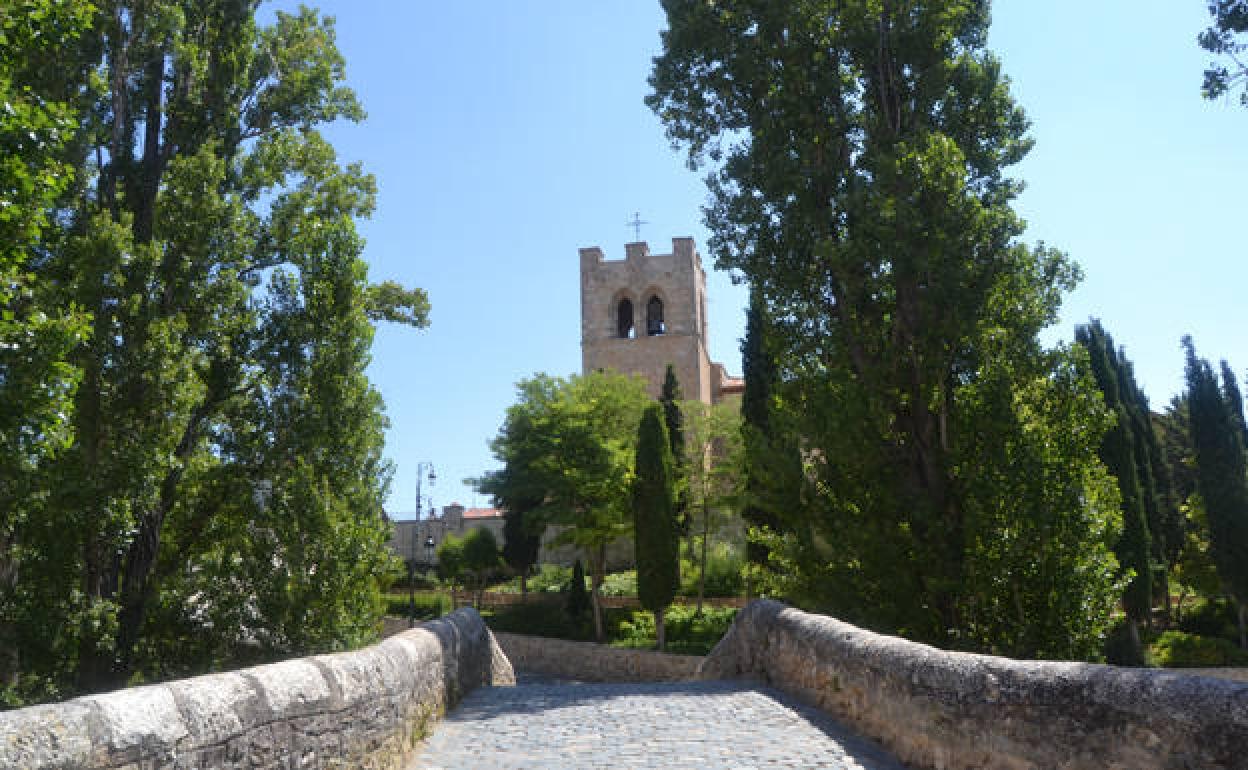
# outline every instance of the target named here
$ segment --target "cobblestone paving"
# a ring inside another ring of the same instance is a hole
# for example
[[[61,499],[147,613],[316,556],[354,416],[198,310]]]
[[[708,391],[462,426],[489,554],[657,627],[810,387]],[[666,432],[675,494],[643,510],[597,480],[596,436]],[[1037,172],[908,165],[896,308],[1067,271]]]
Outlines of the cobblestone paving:
[[[898,770],[903,767],[880,748],[853,734],[829,717],[774,690],[743,681],[637,684],[551,684],[522,677],[520,686],[476,689],[437,726],[413,767],[429,770],[478,770],[512,768],[555,770],[585,770],[601,768],[662,768],[666,770],[797,768],[827,768],[863,770]]]

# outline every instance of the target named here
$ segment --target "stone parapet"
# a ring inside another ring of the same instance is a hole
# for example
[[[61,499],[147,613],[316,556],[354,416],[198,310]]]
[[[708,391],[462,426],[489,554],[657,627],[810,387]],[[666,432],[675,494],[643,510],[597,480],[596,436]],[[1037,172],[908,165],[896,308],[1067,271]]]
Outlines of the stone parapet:
[[[623,649],[598,644],[508,633],[497,632],[495,636],[499,645],[516,670],[576,681],[619,683],[685,681],[693,679],[703,660],[701,656],[678,655],[645,650]]]
[[[871,633],[828,617],[805,613],[768,600],[759,600],[740,612],[726,636],[705,660],[699,678],[751,677],[800,697],[884,745],[905,762],[924,768],[1233,768],[1248,767],[1248,685],[1167,671],[1067,662],[1028,662],[990,656],[944,651],[901,639]]]
[[[66,702],[0,713],[0,768],[47,769],[234,768],[363,768],[395,770],[405,767],[430,724],[471,690],[482,685],[515,684],[511,667],[475,610],[463,609],[359,651],[289,660],[285,662],[80,698]]]

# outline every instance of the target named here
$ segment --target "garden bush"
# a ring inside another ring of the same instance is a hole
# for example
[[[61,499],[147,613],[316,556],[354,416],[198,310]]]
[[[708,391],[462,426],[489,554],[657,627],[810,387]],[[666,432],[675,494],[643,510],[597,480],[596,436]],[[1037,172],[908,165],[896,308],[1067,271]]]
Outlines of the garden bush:
[[[743,555],[740,549],[729,543],[712,541],[708,549],[704,595],[708,597],[731,597],[744,595],[744,581],[742,573],[745,564]],[[682,594],[688,597],[696,597],[698,592],[699,570],[695,564],[682,560]]]
[[[415,617],[424,620],[440,617],[452,611],[452,601],[449,594],[439,592],[433,593],[415,593]],[[386,594],[386,614],[398,617],[407,617],[409,610],[409,599],[406,593],[392,593]]]
[[[1166,631],[1152,644],[1152,657],[1155,663],[1163,667],[1200,667],[1241,666],[1248,665],[1248,652],[1241,649],[1233,643],[1223,638],[1202,636],[1178,631]]]
[[[1235,608],[1233,602],[1223,599],[1210,599],[1184,614],[1179,624],[1179,630],[1195,635],[1221,638],[1233,642],[1238,639],[1238,628]]]
[[[736,608],[705,608],[699,616],[691,606],[673,605],[666,614],[667,652],[677,654],[706,655],[725,634],[737,612]],[[637,649],[654,649],[656,645],[656,632],[653,614],[648,611],[631,611],[629,618],[620,623],[617,636],[610,642],[613,646]]]

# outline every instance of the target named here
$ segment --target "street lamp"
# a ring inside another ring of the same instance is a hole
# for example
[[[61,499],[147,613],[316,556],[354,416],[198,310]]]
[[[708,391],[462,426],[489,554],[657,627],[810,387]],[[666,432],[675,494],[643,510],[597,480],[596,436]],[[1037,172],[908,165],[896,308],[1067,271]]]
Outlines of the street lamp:
[[[423,496],[422,491],[422,483],[427,474],[431,487],[436,481],[436,475],[432,463],[427,461],[421,461],[416,464],[417,473],[416,520],[413,524],[410,546],[410,556],[408,562],[409,612],[409,628],[414,627],[415,621],[414,579],[416,556],[416,542],[418,538],[419,525],[422,515]],[[430,515],[432,518],[432,504],[430,504]]]

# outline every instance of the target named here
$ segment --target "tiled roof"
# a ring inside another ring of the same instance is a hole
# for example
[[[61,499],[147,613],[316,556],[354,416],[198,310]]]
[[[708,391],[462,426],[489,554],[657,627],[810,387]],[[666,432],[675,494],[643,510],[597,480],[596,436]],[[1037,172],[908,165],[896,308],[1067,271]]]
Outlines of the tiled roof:
[[[503,514],[502,511],[496,508],[467,508],[462,514],[463,518],[468,519],[502,518]]]

